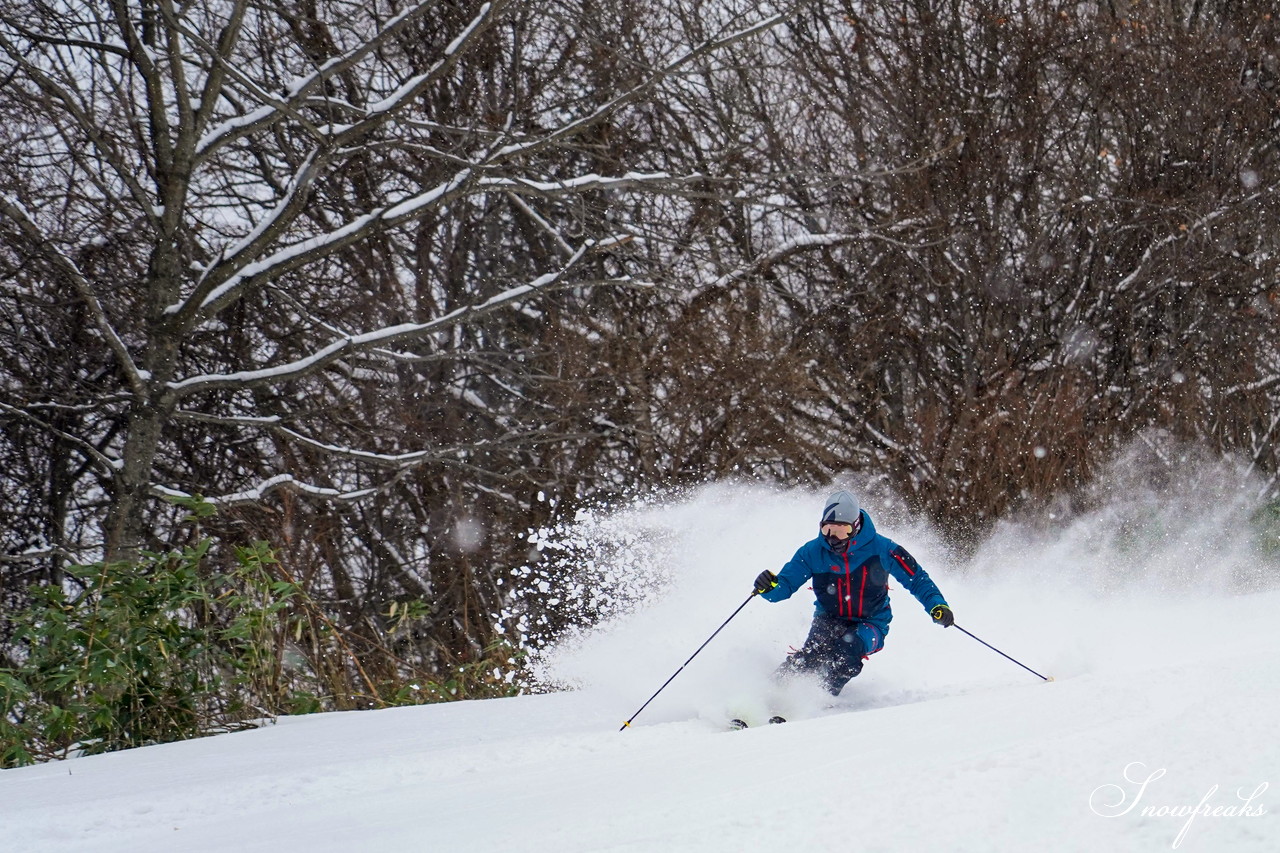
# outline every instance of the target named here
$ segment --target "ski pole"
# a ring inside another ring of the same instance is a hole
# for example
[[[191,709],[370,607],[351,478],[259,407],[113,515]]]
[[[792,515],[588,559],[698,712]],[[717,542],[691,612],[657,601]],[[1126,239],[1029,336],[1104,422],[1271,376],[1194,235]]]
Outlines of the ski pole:
[[[987,643],[974,635],[957,624],[952,625],[965,634],[969,636],[1011,661],[1047,682],[1055,680],[1051,677],[1047,677],[1035,671],[1003,652]]]
[[[758,593],[754,591],[751,594],[689,658],[676,672],[672,674],[662,686],[620,727],[620,732],[629,727],[634,719],[652,702],[715,637]]]

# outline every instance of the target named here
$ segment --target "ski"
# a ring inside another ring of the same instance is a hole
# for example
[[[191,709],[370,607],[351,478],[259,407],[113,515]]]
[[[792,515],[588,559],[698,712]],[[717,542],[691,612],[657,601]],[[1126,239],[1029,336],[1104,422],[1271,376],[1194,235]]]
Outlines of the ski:
[[[734,718],[729,721],[728,725],[730,730],[739,730],[746,729],[750,727],[746,721],[739,718]],[[785,718],[777,715],[773,715],[768,720],[768,724],[781,724],[787,722]]]

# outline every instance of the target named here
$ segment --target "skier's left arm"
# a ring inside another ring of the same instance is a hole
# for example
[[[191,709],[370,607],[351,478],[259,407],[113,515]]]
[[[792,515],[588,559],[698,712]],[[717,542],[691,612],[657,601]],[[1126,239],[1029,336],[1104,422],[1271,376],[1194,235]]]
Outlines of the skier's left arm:
[[[893,543],[889,550],[888,570],[923,606],[933,619],[948,628],[955,621],[945,599],[925,570],[919,564],[902,546]]]

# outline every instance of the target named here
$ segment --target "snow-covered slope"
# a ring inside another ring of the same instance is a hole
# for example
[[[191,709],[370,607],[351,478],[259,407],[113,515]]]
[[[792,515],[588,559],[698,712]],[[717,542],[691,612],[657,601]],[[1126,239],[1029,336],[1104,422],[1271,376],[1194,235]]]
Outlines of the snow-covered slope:
[[[420,850],[425,851],[1157,851],[1274,851],[1280,849],[1280,591],[1247,591],[1239,561],[1212,560],[1175,542],[1168,552],[1127,553],[1002,538],[961,574],[926,531],[880,525],[917,555],[948,597],[962,626],[1057,680],[1047,684],[955,631],[936,628],[908,594],[894,590],[895,620],[888,644],[832,707],[804,689],[770,697],[766,673],[806,631],[810,600],[750,604],[624,733],[618,727],[745,598],[755,572],[779,564],[812,529],[813,495],[710,491],[686,503],[642,511],[629,523],[666,529],[667,574],[648,607],[546,657],[548,672],[581,685],[578,691],[501,700],[285,719],[265,729],[0,773],[0,849],[18,851]],[[788,724],[724,732],[728,714],[759,716],[777,708],[793,716]],[[1169,575],[1165,561],[1191,569]]]

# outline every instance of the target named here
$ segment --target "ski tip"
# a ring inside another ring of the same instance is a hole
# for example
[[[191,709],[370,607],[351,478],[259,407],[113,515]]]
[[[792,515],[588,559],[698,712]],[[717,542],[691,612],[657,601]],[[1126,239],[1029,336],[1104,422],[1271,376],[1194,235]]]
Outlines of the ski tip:
[[[1055,680],[1054,676],[1049,676],[1045,678],[1047,682],[1054,682]]]
[[[728,725],[730,730],[740,730],[750,728],[749,724],[744,720],[737,718],[729,720]],[[767,723],[776,725],[787,722],[786,718],[776,715],[769,717]]]

